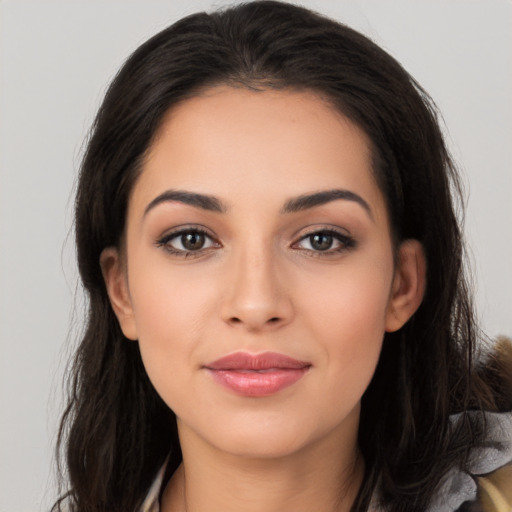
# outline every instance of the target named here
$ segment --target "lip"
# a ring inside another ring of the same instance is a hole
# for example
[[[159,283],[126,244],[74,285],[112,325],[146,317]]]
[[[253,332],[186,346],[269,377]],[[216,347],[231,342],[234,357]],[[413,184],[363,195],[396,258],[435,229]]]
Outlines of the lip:
[[[280,353],[268,352],[257,354],[252,354],[245,352],[236,352],[207,364],[204,367],[211,375],[215,381],[239,395],[254,397],[270,396],[294,384],[306,374],[312,365],[308,362],[300,361]]]

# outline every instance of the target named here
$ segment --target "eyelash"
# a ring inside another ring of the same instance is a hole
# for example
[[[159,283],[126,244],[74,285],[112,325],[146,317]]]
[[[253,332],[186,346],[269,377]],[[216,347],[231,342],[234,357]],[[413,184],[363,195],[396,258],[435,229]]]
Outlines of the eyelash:
[[[209,232],[199,227],[190,226],[167,234],[156,241],[155,245],[163,249],[171,255],[185,258],[198,257],[211,249],[221,247],[220,242],[216,241]],[[317,229],[304,235],[290,246],[293,248],[306,252],[315,257],[327,257],[336,255],[352,249],[356,247],[356,241],[351,236],[331,228],[329,229]],[[196,250],[178,249],[169,244],[174,240],[176,240],[186,235],[200,235],[211,241],[210,247],[202,247]],[[341,246],[333,249],[330,247],[324,250],[319,250],[296,247],[302,242],[309,239],[311,243],[311,239],[316,235],[322,235],[332,237],[333,241],[337,241]]]
[[[338,255],[341,253],[348,251],[356,247],[356,242],[354,238],[335,229],[330,228],[328,229],[316,229],[304,235],[296,242],[291,246],[294,247],[306,240],[311,240],[316,235],[322,235],[332,237],[333,241],[337,241],[341,246],[334,248],[334,249],[330,247],[324,250],[305,249],[297,248],[300,250],[306,251],[315,257],[326,257]]]
[[[167,234],[156,241],[156,246],[162,248],[171,255],[187,258],[199,256],[210,249],[222,246],[214,239],[209,232],[199,227],[190,226]],[[169,244],[174,240],[189,234],[198,235],[203,236],[211,241],[212,241],[212,246],[204,248],[202,247],[197,250],[177,249]]]

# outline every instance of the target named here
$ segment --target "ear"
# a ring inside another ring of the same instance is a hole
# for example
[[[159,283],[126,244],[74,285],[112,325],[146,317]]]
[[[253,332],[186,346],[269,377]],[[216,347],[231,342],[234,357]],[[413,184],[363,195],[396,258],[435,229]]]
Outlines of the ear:
[[[138,339],[133,309],[129,292],[127,277],[124,264],[120,255],[118,249],[110,247],[103,250],[100,257],[100,264],[111,305],[118,320],[122,331],[126,338],[133,340]]]
[[[397,331],[408,321],[418,308],[423,300],[426,284],[426,260],[422,246],[420,242],[416,240],[407,240],[401,244],[399,249],[398,262],[393,280],[391,293],[386,314],[386,332],[392,332]]]

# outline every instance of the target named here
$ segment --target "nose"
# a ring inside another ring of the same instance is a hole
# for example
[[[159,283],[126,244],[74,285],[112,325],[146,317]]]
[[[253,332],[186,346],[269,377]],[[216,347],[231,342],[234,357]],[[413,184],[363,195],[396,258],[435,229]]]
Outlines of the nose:
[[[252,332],[278,329],[290,322],[294,314],[291,298],[284,283],[284,276],[271,254],[266,254],[262,250],[257,252],[253,251],[247,251],[231,259],[229,268],[224,297],[221,307],[221,314],[224,321],[233,326],[243,328]]]

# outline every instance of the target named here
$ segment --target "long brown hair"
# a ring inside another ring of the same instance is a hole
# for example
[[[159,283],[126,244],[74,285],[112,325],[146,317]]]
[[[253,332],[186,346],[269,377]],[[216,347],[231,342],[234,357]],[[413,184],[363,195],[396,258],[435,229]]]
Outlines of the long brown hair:
[[[414,316],[400,331],[385,336],[381,358],[373,379],[363,398],[359,442],[368,469],[353,511],[365,511],[378,482],[382,502],[388,511],[424,511],[442,476],[453,466],[465,467],[469,448],[483,442],[486,427],[467,411],[497,408],[494,397],[500,385],[488,386],[475,369],[474,360],[478,335],[464,269],[462,235],[456,209],[461,203],[460,181],[445,146],[432,100],[396,60],[367,38],[348,27],[297,6],[271,1],[256,1],[209,14],[201,13],[186,17],[148,40],[128,59],[112,83],[96,117],[81,169],[76,200],[76,241],[79,271],[88,299],[87,326],[71,368],[69,402],[61,423],[59,446],[64,447],[69,490],[55,506],[56,511],[64,500],[73,512],[130,511],[138,508],[158,468],[169,454],[171,471],[179,465],[181,456],[174,415],[156,393],[145,372],[137,345],[125,340],[109,303],[99,263],[100,253],[106,247],[119,245],[123,235],[129,194],[142,168],[143,159],[167,111],[206,87],[222,83],[255,89],[290,88],[316,91],[366,132],[372,142],[375,177],[387,201],[395,243],[411,238],[422,242],[428,262],[428,285],[424,301]],[[449,422],[450,414],[463,413],[457,423]]]

